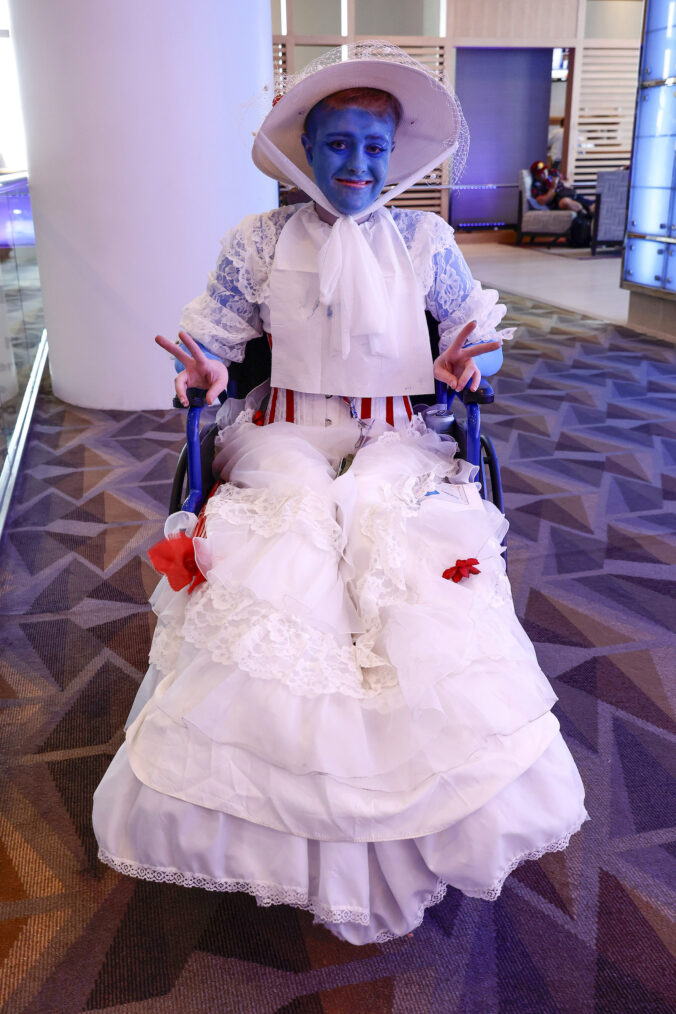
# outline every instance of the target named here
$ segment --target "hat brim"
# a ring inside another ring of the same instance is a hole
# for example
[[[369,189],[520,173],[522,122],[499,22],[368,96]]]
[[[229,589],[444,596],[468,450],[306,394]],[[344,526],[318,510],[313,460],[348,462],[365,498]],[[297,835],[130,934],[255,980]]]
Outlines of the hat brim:
[[[403,64],[379,60],[350,60],[327,66],[302,79],[276,102],[259,129],[306,175],[309,168],[301,140],[305,119],[310,110],[322,99],[338,91],[359,87],[380,89],[393,95],[402,104],[403,116],[396,132],[396,146],[390,159],[387,184],[395,184],[415,173],[418,168],[432,164],[437,155],[440,164],[447,154],[449,146],[458,138],[461,124],[459,111],[452,97],[442,83],[423,70]],[[283,183],[294,184],[261,149],[257,136],[253,143],[252,157],[255,164],[263,173]]]

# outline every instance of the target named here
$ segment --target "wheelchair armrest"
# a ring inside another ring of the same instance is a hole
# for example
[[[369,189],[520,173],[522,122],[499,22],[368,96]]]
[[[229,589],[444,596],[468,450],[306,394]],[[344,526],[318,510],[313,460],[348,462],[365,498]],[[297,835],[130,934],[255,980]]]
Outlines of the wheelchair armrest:
[[[494,402],[495,398],[495,394],[493,388],[486,379],[482,378],[476,391],[471,391],[468,387],[459,392],[455,392],[457,397],[466,405],[473,404],[489,404]]]

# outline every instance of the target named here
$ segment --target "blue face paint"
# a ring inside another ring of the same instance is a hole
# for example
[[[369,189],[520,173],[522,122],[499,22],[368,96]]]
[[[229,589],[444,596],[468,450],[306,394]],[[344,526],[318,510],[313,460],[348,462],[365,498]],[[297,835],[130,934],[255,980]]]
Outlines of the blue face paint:
[[[319,107],[311,116],[307,133],[302,136],[303,145],[317,184],[336,210],[345,215],[358,215],[372,204],[381,192],[386,181],[390,157],[392,151],[395,126],[391,116],[375,114],[363,108],[329,109]]]

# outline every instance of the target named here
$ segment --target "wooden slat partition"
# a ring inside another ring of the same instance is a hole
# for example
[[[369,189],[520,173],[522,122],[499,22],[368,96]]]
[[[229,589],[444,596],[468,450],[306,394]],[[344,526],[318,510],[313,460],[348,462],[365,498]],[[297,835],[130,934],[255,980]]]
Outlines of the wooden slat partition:
[[[585,47],[578,55],[582,60],[577,118],[577,142],[572,170],[569,174],[581,188],[594,190],[598,172],[623,168],[629,163],[632,149],[632,136],[638,77],[639,46]]]
[[[276,84],[282,81],[284,76],[288,73],[287,48],[286,42],[276,39],[273,42],[273,68],[274,80]]]
[[[392,201],[393,206],[424,211],[432,211],[447,219],[449,204],[449,190],[444,188],[448,181],[448,166],[444,165],[426,176],[421,184],[404,192]],[[446,76],[446,47],[440,39],[438,43],[428,42],[424,44],[396,41],[409,55],[427,67],[440,81]]]
[[[503,45],[563,45],[562,40],[576,35],[579,0],[561,0],[555,3],[549,3],[544,0],[455,0],[452,5],[452,20],[450,14],[448,21],[452,25],[456,45],[486,45],[488,40],[494,40]]]

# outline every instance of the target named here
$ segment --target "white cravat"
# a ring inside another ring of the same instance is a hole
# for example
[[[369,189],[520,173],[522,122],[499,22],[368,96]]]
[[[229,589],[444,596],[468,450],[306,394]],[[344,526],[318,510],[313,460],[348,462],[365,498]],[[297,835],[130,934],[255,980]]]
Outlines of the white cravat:
[[[365,236],[352,216],[340,215],[314,181],[278,148],[264,133],[259,132],[258,144],[280,170],[318,204],[337,218],[327,240],[320,252],[318,261],[319,271],[320,301],[324,305],[333,309],[338,323],[332,330],[332,347],[345,359],[349,356],[351,336],[370,335],[373,354],[384,356],[397,355],[397,349],[383,340],[385,323],[388,319],[388,302],[387,289],[382,272]],[[383,206],[454,153],[457,147],[455,143],[375,200],[370,206],[359,213],[360,217],[369,215]]]

